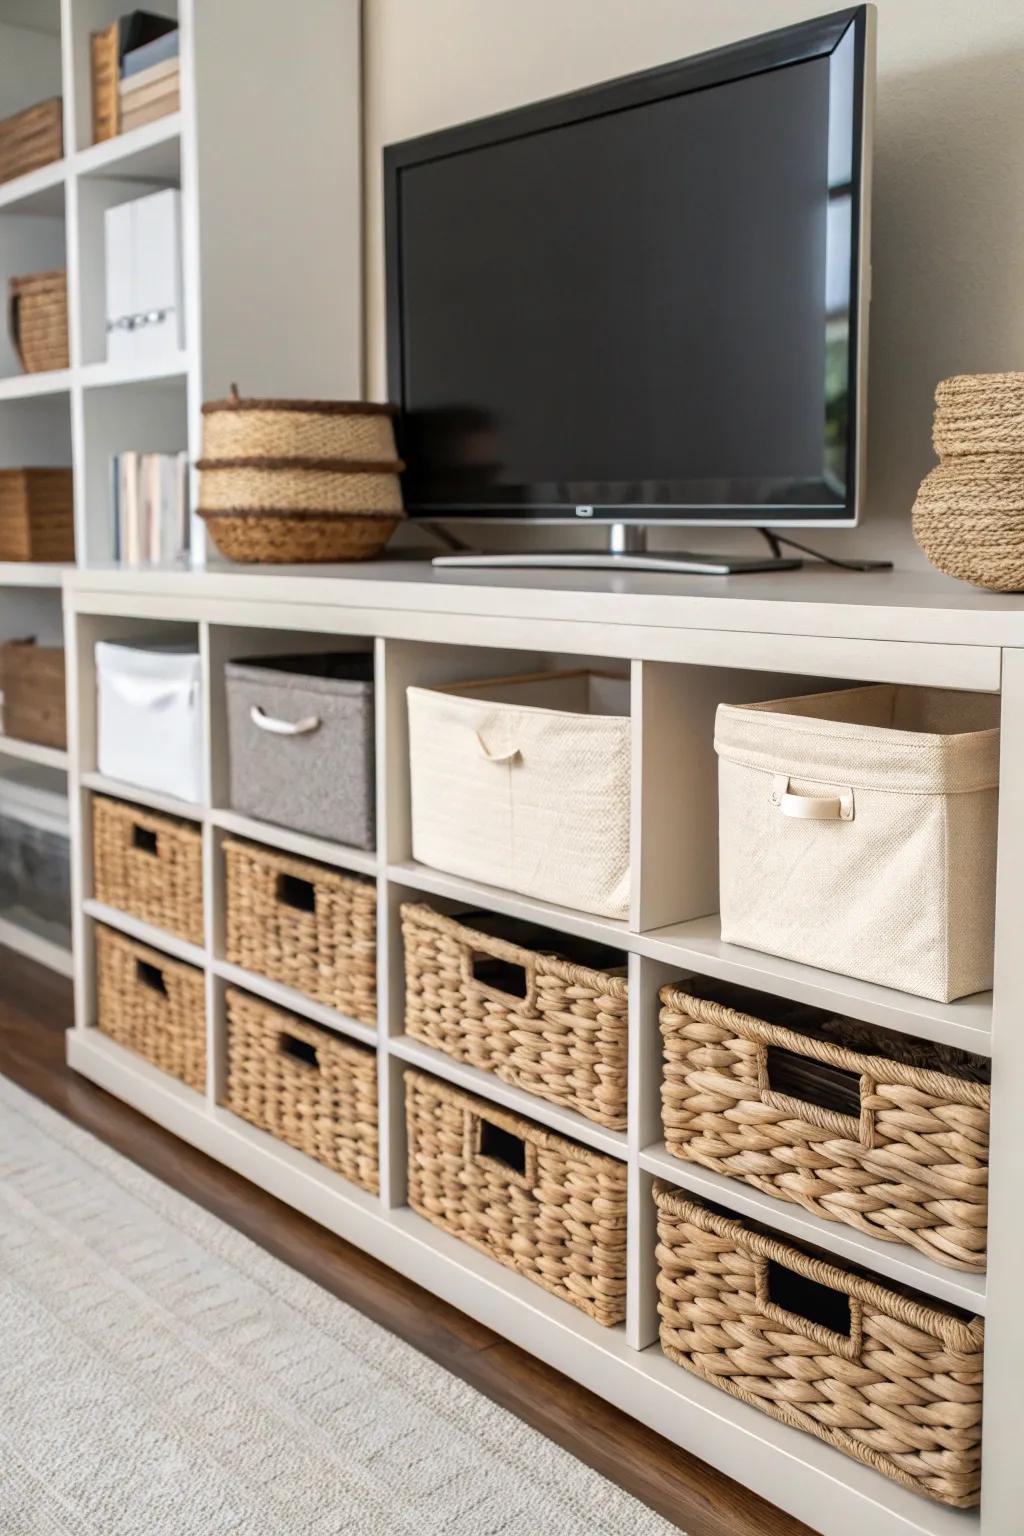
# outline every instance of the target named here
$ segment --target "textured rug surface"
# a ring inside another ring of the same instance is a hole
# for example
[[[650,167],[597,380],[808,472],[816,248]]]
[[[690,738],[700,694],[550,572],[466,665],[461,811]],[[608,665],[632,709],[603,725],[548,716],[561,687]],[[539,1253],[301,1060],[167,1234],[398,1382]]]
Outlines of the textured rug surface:
[[[679,1536],[668,1523],[464,1383],[5,1080],[0,1079],[0,1533],[11,1536],[436,1536]]]

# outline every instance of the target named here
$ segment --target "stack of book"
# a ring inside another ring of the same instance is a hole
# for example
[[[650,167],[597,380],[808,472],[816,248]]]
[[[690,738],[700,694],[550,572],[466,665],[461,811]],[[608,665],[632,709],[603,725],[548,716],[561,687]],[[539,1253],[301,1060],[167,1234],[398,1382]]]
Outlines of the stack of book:
[[[179,109],[179,32],[175,30],[125,54],[122,62],[119,89],[119,106],[120,128],[123,132],[155,120]]]
[[[112,518],[112,547],[115,561],[128,566],[180,563],[187,554],[190,544],[190,518],[188,492],[188,462],[186,453],[143,453],[131,451],[112,456],[110,463]]]
[[[99,142],[164,116],[179,108],[179,33],[176,21],[144,11],[134,11],[120,17],[102,31],[91,34],[93,140]]]

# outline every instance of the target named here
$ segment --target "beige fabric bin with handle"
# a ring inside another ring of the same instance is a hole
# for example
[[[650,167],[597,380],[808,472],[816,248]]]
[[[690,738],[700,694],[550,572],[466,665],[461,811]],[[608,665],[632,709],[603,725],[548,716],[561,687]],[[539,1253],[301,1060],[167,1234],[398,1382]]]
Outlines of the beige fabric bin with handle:
[[[449,873],[599,915],[624,919],[629,905],[630,734],[628,677],[579,669],[434,688],[408,688],[413,854],[418,861]]]
[[[1000,702],[995,696],[889,685],[875,685],[743,706],[721,705],[717,712],[715,746],[719,761],[721,927],[724,940],[943,1002],[991,987],[992,971]]]

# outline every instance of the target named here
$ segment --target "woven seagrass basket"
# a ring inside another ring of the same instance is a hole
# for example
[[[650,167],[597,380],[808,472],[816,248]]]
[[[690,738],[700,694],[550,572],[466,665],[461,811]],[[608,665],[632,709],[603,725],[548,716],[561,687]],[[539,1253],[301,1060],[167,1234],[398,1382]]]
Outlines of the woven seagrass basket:
[[[63,153],[62,98],[55,97],[34,105],[0,122],[0,184],[60,159]]]
[[[410,1037],[614,1130],[626,1127],[627,1057],[627,986],[624,970],[615,975],[617,955],[558,935],[560,946],[577,957],[590,950],[608,968],[598,969],[539,947],[554,935],[524,933],[522,943],[501,935],[524,927],[472,913],[464,924],[423,905],[408,904],[401,907],[405,962],[405,1028]]]
[[[960,1509],[974,1507],[980,1498],[983,1321],[779,1239],[772,1234],[698,1202],[658,1182],[653,1193],[658,1208],[658,1281],[661,1348],[667,1357],[699,1378],[778,1420],[811,1434],[915,1492]]]
[[[68,368],[69,361],[66,272],[58,270],[9,278],[9,331],[12,343],[26,373],[37,373]]]
[[[985,1270],[989,1117],[988,1063],[982,1058],[719,983],[691,978],[660,991],[664,1063],[662,1110],[668,1152],[873,1236],[911,1245],[941,1265],[976,1272]]]
[[[227,838],[223,845],[226,864],[226,959],[251,972],[273,979],[371,1027],[376,1021],[376,891],[375,882],[344,874],[333,868],[242,841]]]
[[[922,481],[913,509],[912,522],[915,539],[932,564],[945,573],[986,589],[1009,592],[1024,591],[1024,372],[959,376],[942,381],[936,389],[933,440],[940,462]]]
[[[228,400],[209,402],[203,407],[203,450],[199,513],[223,556],[243,563],[315,563],[369,559],[381,551],[404,516],[399,476],[404,466],[396,457],[391,407],[359,402],[245,399],[233,385]]]
[[[205,1091],[206,1061],[205,986],[203,972],[108,928],[96,926],[97,979],[97,1023],[100,1031],[198,1092]]]
[[[67,747],[65,676],[65,654],[63,648],[37,644],[33,639],[9,641],[0,646],[0,687],[3,697],[3,731],[8,736],[42,745],[63,749]]]
[[[623,1162],[549,1132],[521,1117],[413,1070],[405,1073],[408,1144],[408,1197],[410,1206],[428,1221],[575,1306],[605,1326],[616,1325],[625,1317],[626,1263],[626,1168]]]
[[[150,811],[137,806],[100,796],[93,797],[93,846],[95,895],[99,901],[199,946],[204,943],[201,829],[196,823]]]
[[[13,468],[0,470],[0,561],[73,562],[75,558],[72,470],[64,468]]]
[[[373,1194],[379,1190],[376,1052],[231,987],[226,992],[227,1040],[227,1077],[222,1104],[232,1112]]]

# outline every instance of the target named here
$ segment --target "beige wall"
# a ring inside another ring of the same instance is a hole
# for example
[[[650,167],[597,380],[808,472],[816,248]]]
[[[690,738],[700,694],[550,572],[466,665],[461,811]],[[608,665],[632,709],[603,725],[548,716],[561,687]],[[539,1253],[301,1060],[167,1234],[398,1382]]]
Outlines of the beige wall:
[[[931,396],[936,380],[951,373],[1024,368],[1024,0],[878,0],[878,71],[870,372],[868,523],[856,536],[831,536],[828,547],[888,548],[906,561],[919,560],[909,535],[909,510],[917,484],[932,461],[929,439]],[[829,0],[365,0],[365,71],[368,385],[374,399],[385,392],[383,353],[381,150],[384,144],[648,67],[827,11]]]

